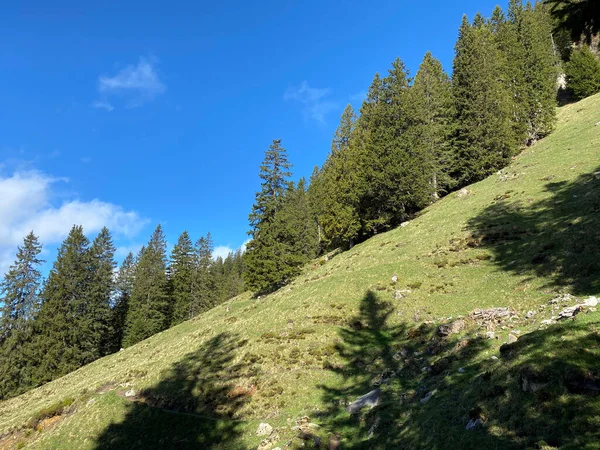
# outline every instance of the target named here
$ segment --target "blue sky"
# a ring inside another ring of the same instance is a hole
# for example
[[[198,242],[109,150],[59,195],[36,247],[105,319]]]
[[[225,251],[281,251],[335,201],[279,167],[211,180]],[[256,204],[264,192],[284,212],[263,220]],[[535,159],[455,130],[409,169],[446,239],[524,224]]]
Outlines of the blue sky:
[[[375,72],[385,72],[394,58],[400,56],[414,75],[425,51],[432,51],[450,71],[458,26],[464,12],[471,18],[479,9],[488,16],[496,3],[488,0],[439,1],[242,1],[215,2],[15,2],[4,4],[0,22],[4,42],[0,49],[0,253],[0,269],[13,260],[17,244],[31,227],[43,239],[47,260],[53,260],[57,246],[74,223],[80,223],[91,237],[106,223],[113,232],[120,256],[146,242],[155,225],[162,222],[171,245],[185,228],[196,238],[210,231],[219,252],[237,248],[246,240],[247,220],[259,184],[258,166],[272,139],[281,138],[294,166],[295,177],[309,176],[314,166],[324,161],[341,112],[349,101],[358,108]]]

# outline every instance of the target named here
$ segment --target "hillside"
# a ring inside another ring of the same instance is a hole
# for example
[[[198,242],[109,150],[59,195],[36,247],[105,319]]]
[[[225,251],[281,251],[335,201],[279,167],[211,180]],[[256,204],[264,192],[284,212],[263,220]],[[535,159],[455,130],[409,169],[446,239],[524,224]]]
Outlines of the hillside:
[[[508,168],[437,202],[404,226],[377,236],[341,254],[315,260],[290,286],[258,300],[244,294],[202,315],[0,405],[0,448],[217,448],[226,449],[257,448],[266,437],[255,434],[262,421],[275,428],[263,448],[312,445],[319,440],[322,448],[365,448],[599,448],[600,436],[600,333],[600,314],[587,305],[575,319],[548,325],[542,324],[563,309],[600,293],[600,99],[600,95],[560,108],[556,132],[520,154]],[[352,401],[378,387],[378,406],[349,414],[346,409]],[[488,321],[471,312],[492,307],[510,308]],[[466,431],[468,421],[484,423]],[[509,338],[517,341],[501,348]]]

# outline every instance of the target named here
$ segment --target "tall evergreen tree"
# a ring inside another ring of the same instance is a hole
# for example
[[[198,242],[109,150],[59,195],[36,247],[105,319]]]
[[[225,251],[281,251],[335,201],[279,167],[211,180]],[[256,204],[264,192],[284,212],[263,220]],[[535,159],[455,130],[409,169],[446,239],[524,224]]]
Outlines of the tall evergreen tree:
[[[131,251],[124,259],[119,269],[116,280],[116,294],[114,303],[112,309],[112,318],[111,323],[112,337],[111,341],[112,345],[110,351],[113,352],[117,351],[122,347],[124,330],[126,325],[126,320],[135,279],[136,265],[136,261]]]
[[[477,15],[472,27],[464,16],[459,32],[454,62],[453,83],[453,93],[456,110],[456,129],[454,142],[457,159],[454,175],[462,185],[477,181],[504,166],[517,151],[519,139],[512,122],[514,115],[513,99],[508,84],[503,80],[506,73],[502,55],[499,49],[490,25],[486,24],[482,16]]]
[[[191,239],[186,230],[179,237],[177,244],[174,247],[171,256],[172,278],[171,278],[173,293],[174,310],[171,325],[179,323],[189,318],[190,304],[192,301],[192,293],[193,279],[196,269],[194,247]]]
[[[89,298],[91,273],[91,262],[88,239],[84,234],[81,226],[73,226],[69,234],[59,249],[56,260],[45,284],[42,294],[42,305],[34,326],[36,330],[34,346],[36,354],[33,358],[40,363],[36,369],[35,384],[47,381],[76,369],[94,360],[99,357],[99,342],[101,337],[93,327],[92,318],[95,310],[89,308],[88,302]]]
[[[33,318],[39,306],[39,291],[41,279],[40,265],[44,262],[39,256],[42,247],[34,233],[30,232],[24,239],[23,246],[19,246],[14,264],[9,269],[0,285],[0,301],[2,305],[0,319],[0,343],[13,332],[24,328],[26,323]]]
[[[211,236],[209,232],[205,237],[201,237],[196,243],[194,251],[195,265],[195,270],[192,277],[191,299],[186,314],[186,319],[189,319],[210,308],[216,305],[219,295],[216,283],[216,278],[217,274],[213,271],[213,257],[212,259],[213,245]]]
[[[114,289],[114,272],[116,265],[114,259],[115,247],[108,229],[104,226],[89,248],[90,258],[90,278],[86,303],[87,312],[85,318],[85,329],[89,330],[96,341],[97,357],[103,356],[115,350],[111,340],[114,334],[112,319],[111,305]]]
[[[41,277],[39,267],[44,261],[39,258],[39,254],[42,248],[36,236],[31,232],[25,237],[23,245],[18,248],[16,261],[9,269],[0,285],[3,305],[0,320],[0,400],[6,398],[20,394],[29,388],[33,387],[32,370],[36,363],[31,354],[32,325],[39,306],[39,292]]]
[[[449,77],[443,69],[441,64],[429,51],[424,57],[411,88],[411,95],[413,99],[413,119],[410,132],[413,138],[411,149],[415,154],[422,155],[426,172],[430,173],[433,198],[438,198],[440,194],[445,192],[455,184],[449,175],[453,164],[453,157],[450,139],[453,128],[452,120],[454,115],[451,83]]]
[[[249,288],[256,292],[268,291],[277,287],[279,279],[277,275],[277,265],[275,248],[278,244],[274,236],[273,223],[275,215],[282,205],[284,200],[284,196],[289,185],[288,179],[291,175],[290,169],[291,165],[288,161],[286,151],[281,145],[281,140],[275,140],[266,152],[264,160],[260,167],[261,189],[256,195],[256,199],[249,217],[251,228],[249,233],[253,239],[247,244],[246,261],[246,270],[244,274],[244,278]]]
[[[572,92],[575,99],[581,99],[592,95],[600,91],[600,63],[593,53],[588,47],[584,46],[574,51],[569,62],[566,64],[567,86]]]
[[[166,241],[161,225],[158,225],[152,235],[148,244],[139,255],[135,275],[135,279],[130,300],[123,339],[123,346],[130,346],[163,330],[168,326],[168,322],[170,303],[168,292]]]

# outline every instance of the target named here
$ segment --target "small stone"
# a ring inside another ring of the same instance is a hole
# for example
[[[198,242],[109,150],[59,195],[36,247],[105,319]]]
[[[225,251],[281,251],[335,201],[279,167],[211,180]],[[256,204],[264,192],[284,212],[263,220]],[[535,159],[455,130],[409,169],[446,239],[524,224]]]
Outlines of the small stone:
[[[526,313],[525,318],[528,319],[532,318],[535,314],[535,312],[531,310]]]
[[[125,397],[135,397],[135,391],[132,389],[131,389],[126,392],[125,393]]]
[[[398,279],[398,275],[396,274],[394,274],[391,279],[393,284],[397,283]]]
[[[508,335],[508,339],[507,340],[508,344],[512,344],[516,342],[517,342],[518,338],[513,334],[512,333]]]
[[[431,398],[433,396],[437,393],[437,390],[434,390],[430,392],[424,397],[420,400],[420,403],[423,404],[427,403]]]
[[[460,189],[457,195],[459,198],[463,198],[469,196],[471,192],[467,188],[464,188]]]
[[[408,225],[410,222],[411,221],[404,221],[406,222],[402,222],[400,225],[400,227],[404,227]]]
[[[471,419],[468,423],[466,427],[466,430],[472,430],[484,424],[480,418],[477,419]]]
[[[351,414],[355,413],[362,409],[363,407],[368,406],[372,408],[378,404],[379,400],[380,393],[380,389],[377,388],[362,396],[353,402],[348,406],[347,411]]]
[[[465,371],[465,369],[461,367],[458,369],[458,373],[464,373]]]
[[[600,170],[599,172],[595,172],[594,175],[596,179],[600,179]],[[598,125],[597,123],[596,125]]]
[[[490,357],[490,360],[495,361],[499,360],[498,359],[498,357],[494,355]]]
[[[96,401],[96,400],[97,399],[93,398],[87,401],[89,402],[86,403],[86,407],[92,406]]]
[[[120,351],[124,351],[124,348],[120,348],[119,352]]]
[[[258,436],[267,436],[271,434],[273,430],[273,428],[270,424],[266,423],[260,423],[256,432],[257,437]]]
[[[496,337],[495,333],[492,331],[488,331],[487,333],[486,331],[485,337],[488,339],[495,339]]]
[[[396,300],[400,300],[407,297],[411,292],[410,290],[396,290],[393,295],[393,298]]]
[[[551,319],[541,320],[541,325],[549,325],[554,323],[554,320]]]

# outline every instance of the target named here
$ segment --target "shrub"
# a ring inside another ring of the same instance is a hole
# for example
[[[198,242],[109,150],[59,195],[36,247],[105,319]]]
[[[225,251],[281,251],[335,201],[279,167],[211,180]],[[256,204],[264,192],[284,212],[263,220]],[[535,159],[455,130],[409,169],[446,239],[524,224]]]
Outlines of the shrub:
[[[600,62],[588,47],[583,47],[574,51],[569,62],[566,64],[567,85],[576,99],[581,99],[592,95],[600,91]]]

